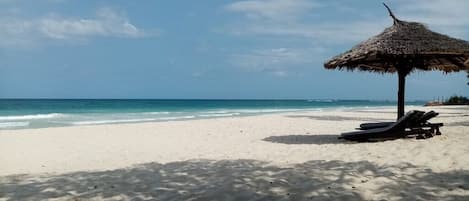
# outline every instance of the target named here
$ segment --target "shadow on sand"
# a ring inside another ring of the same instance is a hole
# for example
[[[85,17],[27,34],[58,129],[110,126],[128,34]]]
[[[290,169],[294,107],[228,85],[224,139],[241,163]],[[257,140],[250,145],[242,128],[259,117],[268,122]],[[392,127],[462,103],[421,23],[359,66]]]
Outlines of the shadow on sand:
[[[276,136],[272,136],[262,139],[265,141],[276,143],[287,144],[319,144],[317,145],[324,144],[352,144],[355,142],[345,141],[347,140],[338,139],[339,135],[334,135],[332,134],[328,135],[324,134],[326,135],[294,135]]]
[[[327,121],[350,121],[348,120],[357,121],[364,121],[375,122],[392,121],[393,119],[374,118],[356,117],[337,116],[325,115],[289,115],[285,117],[294,118],[304,118],[316,120]]]
[[[41,175],[37,176],[23,175],[0,177],[0,200],[46,200],[50,199],[65,200],[199,200],[207,201],[218,200],[365,200],[364,194],[358,192],[367,192],[368,196],[372,196],[371,200],[469,200],[469,171],[458,171],[438,173],[408,164],[404,164],[397,166],[379,166],[366,161],[356,162],[328,161],[311,161],[299,164],[289,168],[273,166],[265,162],[253,160],[197,160],[193,161],[174,162],[165,164],[153,163],[144,164],[128,168],[109,171],[101,171],[79,172],[57,175]]]
[[[454,122],[450,123],[447,123],[446,126],[464,126],[469,127],[469,122]]]

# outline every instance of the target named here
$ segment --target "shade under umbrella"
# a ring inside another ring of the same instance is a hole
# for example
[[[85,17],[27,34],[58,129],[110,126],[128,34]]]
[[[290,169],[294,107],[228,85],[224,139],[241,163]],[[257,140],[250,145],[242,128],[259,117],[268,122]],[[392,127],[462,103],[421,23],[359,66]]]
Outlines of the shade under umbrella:
[[[469,70],[469,42],[434,32],[428,29],[422,24],[415,22],[408,22],[397,19],[387,5],[384,4],[388,10],[390,15],[394,19],[394,24],[390,27],[386,28],[383,32],[361,43],[344,53],[334,57],[325,63],[324,67],[328,69],[336,69],[359,70],[386,73],[390,73],[397,72],[399,77],[398,100],[398,119],[404,115],[404,101],[405,77],[411,72],[418,69],[427,71],[434,70],[438,70],[446,72],[456,72],[462,70]]]

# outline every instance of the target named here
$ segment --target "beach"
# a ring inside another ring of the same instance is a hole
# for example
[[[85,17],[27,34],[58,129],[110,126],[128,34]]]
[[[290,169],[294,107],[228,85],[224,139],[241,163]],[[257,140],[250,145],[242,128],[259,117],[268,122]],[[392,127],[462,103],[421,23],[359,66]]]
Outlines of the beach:
[[[446,124],[441,128],[442,135],[423,140],[411,139],[400,139],[381,142],[358,143],[336,139],[340,133],[354,130],[362,122],[395,121],[396,114],[395,107],[375,107],[355,109],[337,109],[306,111],[298,111],[257,115],[173,121],[76,126],[9,130],[0,130],[0,200],[223,200],[469,200],[469,106],[449,106],[427,107],[410,106],[405,109],[434,110],[441,114],[430,121]]]

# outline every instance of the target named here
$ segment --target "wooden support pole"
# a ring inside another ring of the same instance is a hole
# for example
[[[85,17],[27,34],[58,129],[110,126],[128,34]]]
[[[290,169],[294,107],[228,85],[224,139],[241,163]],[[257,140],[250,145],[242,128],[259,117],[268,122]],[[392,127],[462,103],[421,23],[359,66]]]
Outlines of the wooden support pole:
[[[405,95],[405,80],[407,73],[403,71],[398,71],[398,108],[397,112],[398,114],[397,119],[402,118],[400,117],[404,116]]]

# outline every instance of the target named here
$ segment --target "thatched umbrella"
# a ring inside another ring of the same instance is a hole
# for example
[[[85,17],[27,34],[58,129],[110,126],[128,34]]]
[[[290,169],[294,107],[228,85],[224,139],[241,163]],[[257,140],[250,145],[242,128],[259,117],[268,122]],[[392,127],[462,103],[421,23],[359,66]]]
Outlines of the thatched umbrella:
[[[469,70],[469,42],[457,39],[431,31],[421,24],[414,22],[408,22],[397,19],[387,5],[384,4],[394,21],[393,25],[387,28],[381,33],[359,44],[343,54],[336,56],[324,64],[325,68],[330,69],[336,69],[359,70],[386,73],[392,73],[397,72],[399,85],[398,90],[398,119],[404,115],[404,101],[405,77],[411,72],[415,70],[440,70],[448,73],[463,70]]]

